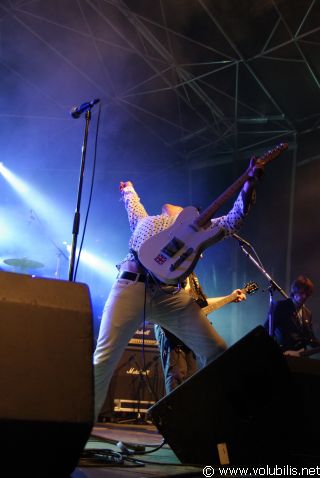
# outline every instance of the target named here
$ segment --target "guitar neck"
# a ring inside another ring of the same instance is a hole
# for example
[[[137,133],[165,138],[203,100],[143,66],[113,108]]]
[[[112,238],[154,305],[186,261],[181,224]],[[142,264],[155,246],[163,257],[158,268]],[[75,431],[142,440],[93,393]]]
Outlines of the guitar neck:
[[[208,223],[218,210],[228,199],[232,197],[235,192],[241,188],[249,177],[249,172],[247,169],[237,180],[212,203],[196,218],[194,222],[197,227],[203,227]]]
[[[194,220],[194,224],[195,228],[199,228],[203,227],[208,223],[218,210],[236,191],[240,189],[249,177],[249,173],[252,166],[249,167],[235,182],[212,203]],[[274,159],[279,156],[279,154],[288,148],[288,143],[281,143],[277,146],[269,151],[259,158],[257,158],[254,164],[258,162],[262,165],[265,165]]]
[[[207,305],[207,306],[202,308],[202,309],[206,315],[216,310],[217,310],[227,304],[236,300],[239,296],[239,292],[237,291],[233,291],[232,293],[226,296],[219,298],[215,299],[215,301],[211,304]],[[254,282],[250,282],[242,289],[240,289],[240,292],[244,294],[253,294],[256,290],[260,289],[259,288],[258,284]]]
[[[202,309],[206,316],[212,312],[221,308],[229,303],[233,302],[236,299],[237,295],[235,294],[230,294],[230,295],[223,297],[219,299],[215,302],[204,307]]]

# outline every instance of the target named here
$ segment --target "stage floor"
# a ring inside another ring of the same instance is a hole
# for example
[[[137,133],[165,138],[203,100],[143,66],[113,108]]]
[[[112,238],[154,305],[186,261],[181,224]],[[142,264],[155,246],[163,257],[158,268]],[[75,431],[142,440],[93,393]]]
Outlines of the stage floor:
[[[82,457],[80,460],[79,465],[73,473],[71,478],[108,478],[115,477],[122,478],[140,477],[138,478],[150,477],[157,478],[169,476],[198,477],[203,477],[202,468],[190,466],[182,465],[168,445],[164,445],[163,447],[153,452],[146,454],[139,454],[140,449],[134,455],[130,455],[128,460],[124,459],[122,463],[101,463],[99,466],[93,462]],[[146,451],[152,450],[162,443],[163,438],[155,427],[150,424],[112,423],[102,423],[93,428],[91,436],[85,448],[85,454],[94,450],[101,450],[102,459],[110,454],[109,450],[120,454],[120,448],[116,445],[119,441],[125,444],[129,449],[131,444],[135,447],[145,448]],[[118,458],[116,454],[115,459]]]

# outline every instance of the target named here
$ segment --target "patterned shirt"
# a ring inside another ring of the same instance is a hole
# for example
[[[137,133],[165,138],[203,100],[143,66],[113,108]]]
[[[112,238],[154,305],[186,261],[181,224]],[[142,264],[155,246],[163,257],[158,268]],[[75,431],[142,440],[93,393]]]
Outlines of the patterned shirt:
[[[123,200],[127,211],[129,223],[132,234],[129,243],[129,249],[138,252],[140,247],[147,239],[171,226],[176,220],[179,215],[171,216],[164,214],[149,216],[144,207],[141,203],[138,195],[132,186],[127,186],[122,191]],[[211,228],[218,227],[224,238],[229,236],[241,226],[244,218],[248,212],[250,204],[254,201],[255,193],[253,193],[250,203],[245,207],[243,195],[243,191],[241,191],[232,208],[228,214],[211,220]],[[122,262],[135,260],[133,253],[130,251]]]

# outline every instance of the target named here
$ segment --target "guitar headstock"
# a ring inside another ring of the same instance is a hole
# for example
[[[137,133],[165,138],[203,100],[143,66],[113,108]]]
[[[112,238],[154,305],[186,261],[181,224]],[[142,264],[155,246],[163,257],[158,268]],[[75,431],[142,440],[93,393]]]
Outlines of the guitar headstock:
[[[264,154],[258,158],[256,158],[256,160],[264,165],[268,164],[270,162],[275,159],[284,151],[288,149],[288,143],[280,143],[272,149],[268,151]]]
[[[252,281],[248,282],[250,283],[245,284],[244,288],[243,289],[244,292],[250,295],[251,294],[255,293],[259,288],[259,286],[256,282]]]

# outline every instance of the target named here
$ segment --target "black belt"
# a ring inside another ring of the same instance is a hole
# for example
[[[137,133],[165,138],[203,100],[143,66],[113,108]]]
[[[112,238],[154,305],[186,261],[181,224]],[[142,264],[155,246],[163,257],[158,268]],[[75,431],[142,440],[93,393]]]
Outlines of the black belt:
[[[124,279],[137,282],[146,282],[147,280],[151,282],[153,282],[154,281],[150,278],[152,277],[147,277],[146,275],[138,273],[127,271],[120,271],[117,277],[119,279]]]
[[[120,271],[117,277],[117,279],[124,279],[136,282],[141,282],[145,283],[154,284],[161,283],[159,284],[168,285],[161,282],[162,281],[156,282],[150,275],[148,276],[144,274],[140,273],[137,273],[129,271]],[[176,287],[179,285],[177,284],[170,284],[171,286]],[[185,287],[185,282],[181,283],[181,287]]]

